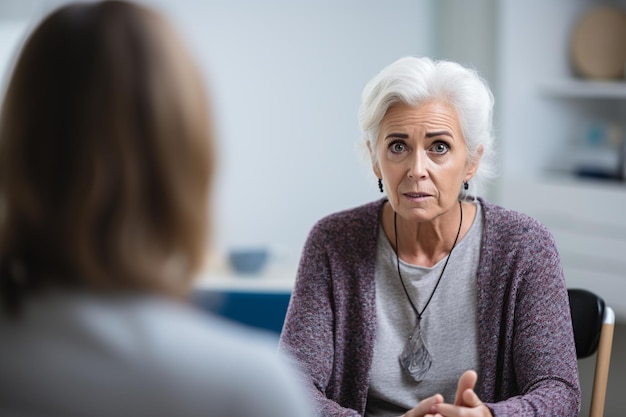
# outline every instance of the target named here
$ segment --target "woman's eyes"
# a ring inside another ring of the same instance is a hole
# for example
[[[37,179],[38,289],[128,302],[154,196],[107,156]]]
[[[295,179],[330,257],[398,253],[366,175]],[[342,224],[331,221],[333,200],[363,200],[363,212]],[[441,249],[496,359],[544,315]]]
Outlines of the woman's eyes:
[[[438,154],[445,154],[449,149],[449,147],[447,143],[443,142],[435,142],[431,147],[432,151]]]
[[[407,148],[406,144],[401,141],[398,140],[394,141],[389,144],[389,148],[392,153],[400,153],[404,152]]]
[[[388,148],[392,154],[401,154],[409,150],[408,145],[404,141],[400,140],[393,140],[388,146]],[[437,141],[432,144],[427,150],[438,155],[442,155],[447,153],[450,149],[449,145],[445,142],[441,141]]]

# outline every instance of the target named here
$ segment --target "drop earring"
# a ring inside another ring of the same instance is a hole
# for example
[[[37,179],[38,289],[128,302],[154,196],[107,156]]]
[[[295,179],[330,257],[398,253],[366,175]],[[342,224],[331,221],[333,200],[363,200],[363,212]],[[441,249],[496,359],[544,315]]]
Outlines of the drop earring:
[[[378,186],[381,193],[383,193],[384,192],[383,187],[382,179],[379,178],[378,181]]]
[[[469,189],[469,185],[468,181],[463,181],[463,186],[464,190],[468,190]]]

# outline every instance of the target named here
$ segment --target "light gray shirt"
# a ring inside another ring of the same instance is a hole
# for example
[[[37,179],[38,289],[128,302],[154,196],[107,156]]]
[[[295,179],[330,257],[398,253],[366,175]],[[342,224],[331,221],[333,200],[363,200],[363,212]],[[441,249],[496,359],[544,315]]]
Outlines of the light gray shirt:
[[[93,294],[57,293],[30,299],[22,317],[15,321],[0,315],[0,415],[11,417],[57,417],[79,416],[102,417],[120,416],[147,417],[247,416],[286,417],[311,415],[293,372],[276,355],[275,339],[264,334],[251,332],[163,298],[143,296],[101,296]]]
[[[452,253],[442,278],[429,305],[422,315],[421,327],[426,346],[432,358],[432,365],[422,382],[415,382],[400,365],[399,357],[417,322],[417,317],[407,298],[398,275],[396,254],[386,237],[381,227],[379,233],[375,278],[376,294],[377,329],[371,370],[366,413],[367,417],[397,416],[414,407],[423,399],[438,393],[443,394],[445,402],[453,402],[458,379],[465,370],[473,369],[478,372],[477,309],[476,278],[482,232],[482,212],[479,206],[474,221],[467,234],[458,242]],[[421,312],[434,288],[446,261],[447,256],[431,268],[413,265],[400,261],[400,268],[408,294],[417,309]]]

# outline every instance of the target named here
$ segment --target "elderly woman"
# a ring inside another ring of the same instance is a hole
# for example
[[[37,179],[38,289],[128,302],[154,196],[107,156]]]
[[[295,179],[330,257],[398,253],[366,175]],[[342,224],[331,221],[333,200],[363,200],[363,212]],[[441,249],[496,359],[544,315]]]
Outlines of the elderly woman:
[[[214,162],[213,137],[203,80],[175,31],[161,15],[145,7],[120,1],[69,3],[45,17],[30,35],[20,53],[8,84],[0,119],[0,416],[131,416],[135,417],[260,416],[308,416],[307,403],[289,368],[276,357],[275,347],[190,307],[184,300],[207,251],[210,192]]]
[[[554,240],[545,227],[527,216],[491,204],[477,195],[491,171],[493,97],[485,82],[473,71],[452,62],[410,57],[395,61],[370,81],[363,93],[359,121],[381,192],[386,190],[386,197],[372,203],[328,216],[314,226],[303,250],[297,278],[281,339],[281,350],[291,353],[304,372],[307,386],[321,416],[422,416],[434,414],[446,416],[578,416],[580,400],[576,355],[564,276]]]

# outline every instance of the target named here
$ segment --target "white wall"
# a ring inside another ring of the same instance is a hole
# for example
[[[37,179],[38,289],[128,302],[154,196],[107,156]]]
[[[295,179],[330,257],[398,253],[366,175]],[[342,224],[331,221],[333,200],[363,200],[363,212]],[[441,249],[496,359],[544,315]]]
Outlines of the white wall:
[[[309,230],[315,221],[328,213],[363,203],[379,197],[375,178],[356,150],[359,135],[357,117],[361,91],[366,82],[387,64],[404,55],[432,54],[434,0],[393,0],[384,2],[371,0],[320,0],[312,1],[278,0],[144,0],[165,13],[181,31],[206,75],[215,108],[219,137],[219,173],[215,198],[216,246],[219,251],[234,245],[265,244],[277,249],[295,263]],[[52,6],[64,2],[56,0],[32,0],[28,2],[0,2],[0,26],[7,23],[5,17],[31,22]]]
[[[474,68],[487,80],[493,91],[496,86],[496,53],[498,38],[496,34],[498,0],[439,0],[435,5],[435,12],[437,16],[436,27],[434,32],[435,54],[437,58],[456,61]]]
[[[399,57],[410,54],[430,54],[432,46],[432,1],[394,0],[389,2],[349,0],[288,1],[222,0],[200,1],[154,0],[150,3],[161,5],[184,32],[207,75],[215,99],[221,151],[220,174],[216,196],[218,243],[223,248],[233,245],[266,244],[277,248],[295,261],[310,228],[317,219],[331,212],[360,204],[379,197],[375,179],[369,168],[358,156],[355,146],[359,138],[357,115],[361,91],[366,82],[383,67]]]

